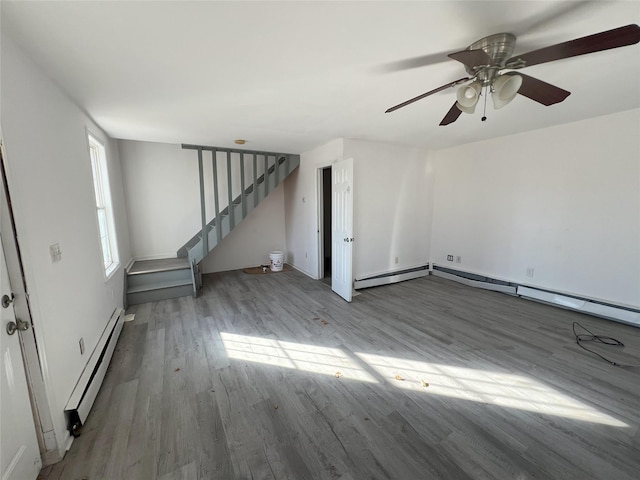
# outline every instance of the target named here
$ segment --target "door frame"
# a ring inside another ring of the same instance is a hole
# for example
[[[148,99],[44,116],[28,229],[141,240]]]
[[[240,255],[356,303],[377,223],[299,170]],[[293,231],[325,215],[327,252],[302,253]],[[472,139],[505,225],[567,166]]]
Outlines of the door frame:
[[[24,271],[11,200],[7,163],[7,159],[0,125],[0,195],[2,196],[0,217],[2,218],[2,238],[7,268],[12,289],[15,295],[13,304],[16,316],[28,322],[31,328],[24,332],[19,332],[19,336],[23,362],[26,375],[31,407],[37,439],[43,466],[49,465],[60,461],[62,457],[54,429],[53,418],[51,413],[47,390],[41,365],[46,365],[46,361],[40,358],[36,335],[37,326],[34,326],[29,301],[28,287]]]
[[[323,188],[324,182],[323,172],[327,169],[332,169],[332,164],[336,162],[331,162],[317,168],[316,174],[317,206],[317,237],[316,241],[318,246],[317,251],[317,272],[316,279],[320,280],[324,278],[324,274],[325,270],[324,265],[325,260],[324,255],[325,251],[324,246],[324,201],[325,201]]]
[[[323,170],[329,167],[330,168],[334,161],[329,161],[327,162],[323,162],[316,165],[316,248],[316,252],[317,256],[316,261],[316,270],[315,279],[320,280],[324,278],[324,271],[323,267],[324,257],[324,252],[323,237],[324,233],[323,216]]]

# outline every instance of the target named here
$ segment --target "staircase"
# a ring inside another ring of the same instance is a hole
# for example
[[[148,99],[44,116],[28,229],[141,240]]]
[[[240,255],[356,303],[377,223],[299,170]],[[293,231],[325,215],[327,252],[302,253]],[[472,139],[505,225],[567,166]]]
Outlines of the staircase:
[[[177,257],[157,260],[136,261],[127,269],[126,280],[127,304],[131,305],[190,295],[196,296],[201,284],[199,264],[232,230],[294,170],[299,166],[300,159],[298,155],[190,145],[182,145],[182,149],[192,149],[197,151],[200,185],[201,211],[201,229],[177,251]],[[205,152],[210,152],[212,178],[208,183],[205,178]],[[210,190],[209,194],[213,196],[213,205],[207,210],[206,200],[207,186]],[[226,180],[219,170],[224,170],[226,160]],[[225,193],[225,199],[220,201],[220,191]],[[234,196],[234,191],[240,193]]]
[[[168,258],[164,259],[135,261],[127,270],[126,279],[127,305],[133,305],[166,299],[197,294],[191,266],[186,258]]]

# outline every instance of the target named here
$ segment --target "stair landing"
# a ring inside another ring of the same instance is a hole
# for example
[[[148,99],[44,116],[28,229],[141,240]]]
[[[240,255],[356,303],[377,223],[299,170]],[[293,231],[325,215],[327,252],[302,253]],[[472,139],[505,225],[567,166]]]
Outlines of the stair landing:
[[[191,268],[187,257],[181,257],[179,258],[173,258],[135,261],[126,272],[130,275],[150,273],[163,271],[178,270],[186,268]]]

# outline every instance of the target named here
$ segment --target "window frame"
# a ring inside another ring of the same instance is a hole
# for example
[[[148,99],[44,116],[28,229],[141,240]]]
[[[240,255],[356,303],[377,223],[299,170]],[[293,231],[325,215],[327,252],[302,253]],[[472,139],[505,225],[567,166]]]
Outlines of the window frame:
[[[120,265],[118,243],[112,199],[108,164],[105,143],[101,137],[88,128],[86,130],[87,147],[90,163],[92,180],[93,200],[98,237],[98,241],[101,254],[101,263],[106,280],[110,279],[118,269]]]

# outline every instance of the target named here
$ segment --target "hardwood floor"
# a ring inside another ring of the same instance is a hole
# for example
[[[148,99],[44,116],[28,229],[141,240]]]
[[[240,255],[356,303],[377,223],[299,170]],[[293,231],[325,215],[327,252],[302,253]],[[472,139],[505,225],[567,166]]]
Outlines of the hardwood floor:
[[[45,471],[46,479],[400,479],[638,479],[640,472],[640,368],[616,368],[576,346],[571,327],[576,320],[597,334],[613,336],[626,344],[626,348],[598,348],[599,352],[624,362],[640,363],[640,329],[432,277],[365,290],[348,305],[325,285],[295,271],[263,276],[231,272],[205,276],[203,292],[196,300],[189,297],[134,306],[135,321],[126,323],[94,409],[64,460]]]

